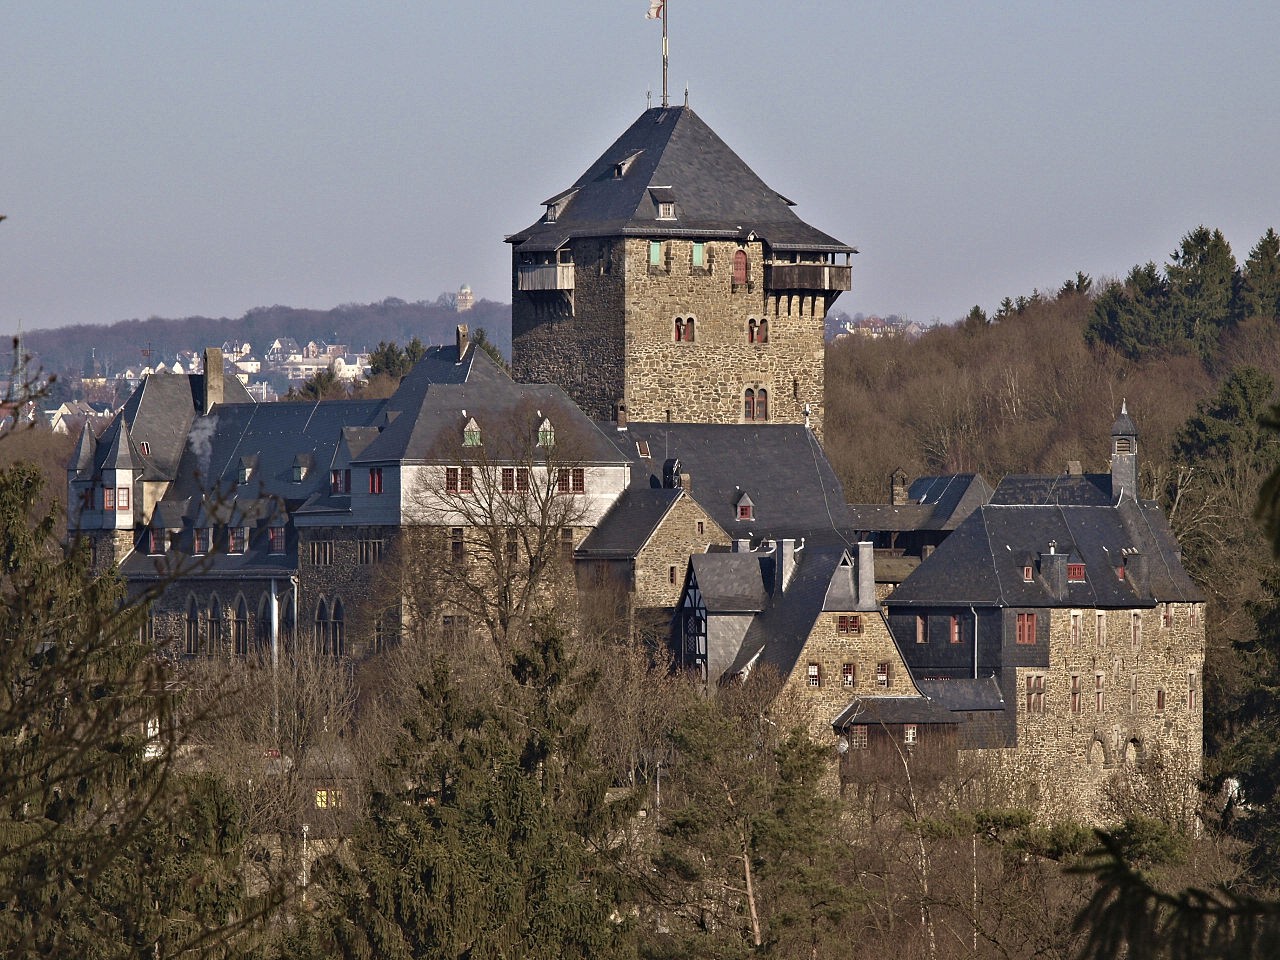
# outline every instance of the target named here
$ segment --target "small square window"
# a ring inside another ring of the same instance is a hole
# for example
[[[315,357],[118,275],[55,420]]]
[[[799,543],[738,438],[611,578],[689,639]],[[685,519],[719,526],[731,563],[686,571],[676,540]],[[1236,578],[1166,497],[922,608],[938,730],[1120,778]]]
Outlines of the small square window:
[[[1081,563],[1067,563],[1067,578],[1069,582],[1081,582],[1085,581],[1085,564]]]
[[[847,728],[846,737],[850,749],[866,749],[868,746],[868,728],[864,725],[858,725]]]
[[[903,729],[903,741],[905,745],[913,745],[917,743],[918,737],[918,729],[916,724],[904,724]]]
[[[843,634],[860,634],[862,631],[861,619],[860,615],[853,614],[851,615],[839,615],[837,618],[837,632]]]

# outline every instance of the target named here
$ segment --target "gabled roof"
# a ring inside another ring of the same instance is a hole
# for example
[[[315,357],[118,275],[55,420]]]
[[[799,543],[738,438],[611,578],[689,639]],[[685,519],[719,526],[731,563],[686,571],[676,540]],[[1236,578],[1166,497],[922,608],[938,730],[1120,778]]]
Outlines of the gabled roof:
[[[975,605],[1009,607],[1083,607],[1128,608],[1166,601],[1197,602],[1205,599],[1183,568],[1176,543],[1158,504],[1126,501],[1116,506],[1076,505],[1013,505],[992,503],[978,509],[926,559],[889,597],[890,606]],[[1068,583],[1066,597],[1056,597],[1038,571],[1029,582],[1024,581],[1023,570],[1030,560],[1047,551],[1052,541],[1058,553],[1075,554],[1085,565],[1086,580]],[[1120,580],[1116,571],[1134,551],[1142,556],[1146,567],[1145,584],[1132,575]]]
[[[757,613],[765,609],[768,599],[768,590],[760,554],[751,552],[717,552],[694,555],[690,558],[693,580],[702,596],[703,603],[709,613]]]
[[[949,709],[925,696],[873,696],[855,698],[832,722],[832,726],[839,732],[852,725],[872,726],[909,723],[922,724],[957,724],[961,722]]]
[[[856,253],[853,248],[804,223],[790,209],[792,203],[771,189],[687,106],[648,108],[588,169],[571,187],[549,199],[548,204],[563,204],[552,223],[542,219],[507,240],[521,250],[550,252],[576,236],[663,236],[680,235],[745,239],[751,232],[777,249]],[[658,220],[658,202],[677,202],[677,220]]]
[[[670,458],[679,459],[681,472],[690,474],[690,485],[686,492],[733,538],[803,539],[812,546],[827,544],[845,546],[853,542],[852,525],[841,485],[814,436],[805,426],[781,424],[693,424],[632,422],[624,430],[606,428],[621,452],[632,461],[632,486],[661,487],[664,463]],[[736,507],[745,492],[754,506],[754,519],[739,522]]]
[[[683,493],[681,489],[646,488],[632,487],[625,490],[595,528],[580,545],[574,555],[584,558],[611,559],[627,559],[636,557],[657,530]]]
[[[857,504],[849,506],[856,529],[871,531],[954,530],[974,509],[990,500],[993,490],[983,477],[977,474],[955,474],[917,478],[911,485],[907,495],[910,502],[905,504]]]
[[[916,684],[924,695],[952,711],[962,712],[985,711],[1002,711],[1005,707],[1005,701],[995,675],[984,678],[917,678]]]

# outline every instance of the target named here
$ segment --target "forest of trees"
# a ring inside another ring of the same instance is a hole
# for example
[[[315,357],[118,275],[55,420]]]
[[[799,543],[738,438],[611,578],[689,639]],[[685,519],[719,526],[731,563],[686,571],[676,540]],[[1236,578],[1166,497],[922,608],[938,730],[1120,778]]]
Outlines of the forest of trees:
[[[1280,463],[1280,310],[1276,236],[1268,231],[1241,266],[1217,232],[1196,228],[1166,260],[1099,286],[1083,275],[912,340],[848,338],[828,349],[825,445],[854,502],[885,502],[891,474],[1059,472],[1070,459],[1105,470],[1110,427],[1123,397],[1139,426],[1143,492],[1165,503],[1191,571],[1210,596],[1205,684],[1206,774],[1201,828],[1191,832],[1162,821],[1157,802],[1115,786],[1123,819],[1103,838],[1076,824],[1036,824],[1027,811],[983,804],[970,788],[975,766],[917,753],[837,792],[828,753],[771,720],[769,677],[705,700],[612,622],[613,599],[594,595],[577,610],[553,592],[524,591],[518,632],[497,623],[467,639],[411,629],[392,649],[348,669],[296,656],[273,673],[249,663],[203,663],[197,672],[147,654],[145,623],[112,578],[88,579],[84,550],[58,543],[59,518],[15,434],[0,441],[0,528],[7,698],[0,703],[0,944],[8,955],[302,957],[893,957],[910,958],[1271,956],[1277,948],[1280,757],[1280,567],[1256,515],[1259,492]],[[317,768],[342,773],[342,792],[319,811],[308,797]],[[382,347],[379,361],[398,374],[404,351]]]

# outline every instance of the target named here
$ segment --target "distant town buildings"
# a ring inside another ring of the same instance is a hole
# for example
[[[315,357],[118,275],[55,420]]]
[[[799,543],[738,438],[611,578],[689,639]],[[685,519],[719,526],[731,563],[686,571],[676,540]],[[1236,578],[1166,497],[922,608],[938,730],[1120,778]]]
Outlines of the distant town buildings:
[[[460,313],[471,310],[474,306],[475,301],[473,292],[468,284],[463,284],[458,292],[456,300],[456,311]]]

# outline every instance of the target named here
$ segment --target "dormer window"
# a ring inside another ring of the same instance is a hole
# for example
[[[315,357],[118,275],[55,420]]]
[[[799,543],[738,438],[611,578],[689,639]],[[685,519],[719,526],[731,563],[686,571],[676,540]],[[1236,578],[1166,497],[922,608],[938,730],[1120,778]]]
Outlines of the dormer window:
[[[297,483],[301,482],[306,478],[308,465],[307,460],[301,455],[294,458],[292,466],[292,482]]]
[[[1067,578],[1069,582],[1085,582],[1085,564],[1081,563],[1067,563]]]
[[[739,521],[750,521],[754,519],[754,506],[753,502],[748,495],[744,492],[739,498],[736,505],[736,519]]]
[[[1030,565],[1024,565],[1022,569],[1023,582],[1031,582],[1033,578],[1033,567]]]
[[[557,216],[557,206],[554,204],[548,204],[546,207],[546,211],[544,217],[544,222],[548,223],[552,223],[556,222]]]
[[[658,219],[675,219],[676,215],[674,202],[660,202],[658,205]]]
[[[544,447],[550,447],[554,445],[555,441],[554,429],[548,417],[544,418],[538,429],[538,445]]]
[[[464,426],[463,431],[463,446],[468,447],[476,447],[481,446],[481,434],[480,429],[474,418],[470,418]]]

